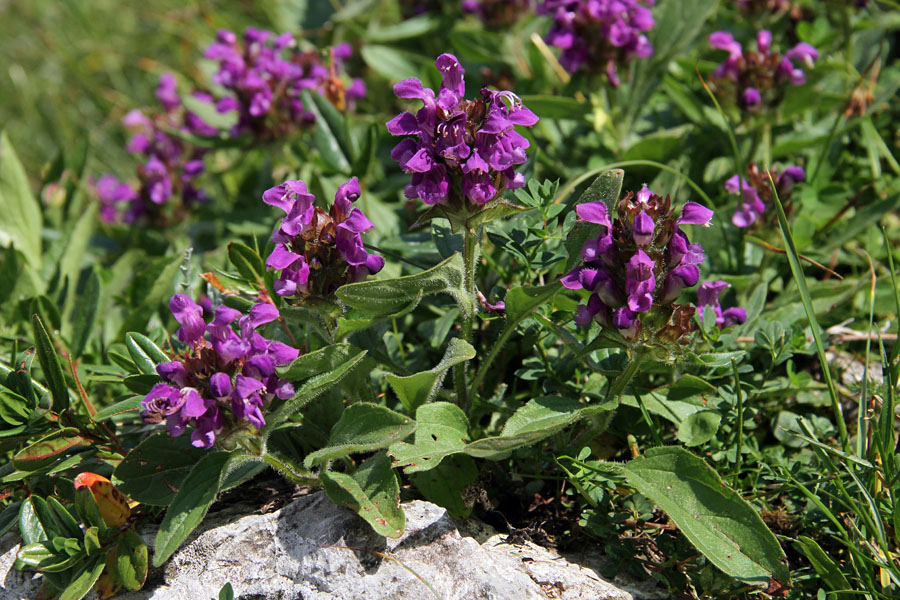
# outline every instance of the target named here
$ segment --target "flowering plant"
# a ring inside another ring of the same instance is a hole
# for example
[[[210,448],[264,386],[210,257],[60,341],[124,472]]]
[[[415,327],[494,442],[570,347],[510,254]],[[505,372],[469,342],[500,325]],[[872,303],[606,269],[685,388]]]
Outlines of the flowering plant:
[[[176,294],[170,299],[169,308],[181,326],[176,335],[185,348],[173,356],[174,360],[157,365],[157,371],[164,382],[155,385],[142,402],[144,421],[148,423],[165,423],[171,437],[181,436],[192,426],[191,441],[195,447],[210,448],[217,442],[225,444],[232,434],[252,427],[259,431],[266,423],[264,412],[275,398],[286,400],[295,395],[291,382],[277,376],[276,367],[287,364],[298,357],[299,350],[280,342],[267,339],[255,331],[260,326],[278,319],[280,313],[272,304],[261,303],[252,307],[247,315],[223,305],[216,308],[214,317],[208,325],[204,320],[203,308],[185,294]],[[236,320],[239,334],[231,327]]]
[[[746,228],[765,220],[766,203],[772,201],[772,194],[769,179],[770,174],[775,184],[777,193],[789,216],[792,212],[793,205],[791,198],[793,189],[796,184],[805,181],[805,171],[802,167],[796,166],[787,167],[781,172],[773,168],[769,170],[769,174],[759,171],[755,163],[751,163],[747,170],[747,178],[734,175],[725,182],[725,189],[732,195],[737,195],[740,199],[738,209],[732,217],[732,223],[737,227]]]

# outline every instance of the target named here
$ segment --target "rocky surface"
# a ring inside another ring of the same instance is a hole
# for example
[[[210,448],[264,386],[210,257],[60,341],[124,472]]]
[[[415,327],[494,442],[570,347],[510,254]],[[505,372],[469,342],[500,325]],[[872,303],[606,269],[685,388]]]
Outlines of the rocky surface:
[[[246,600],[426,600],[437,597],[446,600],[630,600],[633,595],[602,580],[593,569],[578,566],[535,544],[509,544],[485,526],[469,522],[460,527],[438,506],[417,500],[404,505],[408,530],[396,541],[379,536],[351,511],[335,506],[322,492],[300,498],[276,512],[239,517],[234,514],[216,514],[204,521],[202,533],[193,537],[163,568],[151,571],[145,590],[116,596],[124,600],[207,600],[216,598],[221,587],[229,581],[235,589],[235,598]],[[34,577],[11,569],[17,547],[11,535],[0,541],[0,600],[32,599],[37,587]]]

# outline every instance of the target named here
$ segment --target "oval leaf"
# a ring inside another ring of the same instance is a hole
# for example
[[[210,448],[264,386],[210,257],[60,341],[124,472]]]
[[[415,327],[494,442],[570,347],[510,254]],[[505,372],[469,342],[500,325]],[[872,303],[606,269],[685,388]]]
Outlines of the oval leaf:
[[[410,418],[379,405],[361,402],[352,405],[345,409],[340,418],[331,431],[326,447],[308,455],[303,462],[307,468],[325,461],[346,456],[355,453],[368,452],[383,448],[403,439],[415,431],[416,423]]]
[[[16,469],[23,471],[33,471],[47,467],[53,464],[61,454],[75,446],[88,444],[87,440],[81,437],[76,428],[65,428],[56,431],[42,438],[18,452],[13,458],[13,464]]]
[[[321,478],[328,496],[336,503],[349,507],[369,523],[378,534],[393,538],[401,537],[405,529],[405,515],[400,505],[398,480],[385,453],[380,452],[365,460],[352,475],[334,472],[322,472]]]
[[[715,565],[728,575],[752,584],[767,585],[773,580],[788,583],[789,574],[781,546],[753,507],[721,480],[716,472],[702,459],[679,447],[660,447],[648,450],[645,455],[627,463],[624,470],[627,482],[639,492],[653,500],[672,520],[692,543]]]
[[[69,407],[69,397],[62,369],[52,339],[47,332],[39,316],[35,313],[32,317],[32,324],[37,354],[52,397],[52,410],[58,414]]]
[[[452,338],[446,352],[439,364],[432,369],[407,376],[399,376],[388,373],[385,377],[406,409],[411,413],[423,404],[432,400],[440,388],[447,371],[454,366],[474,358],[476,354],[475,348],[467,342],[458,338]]]

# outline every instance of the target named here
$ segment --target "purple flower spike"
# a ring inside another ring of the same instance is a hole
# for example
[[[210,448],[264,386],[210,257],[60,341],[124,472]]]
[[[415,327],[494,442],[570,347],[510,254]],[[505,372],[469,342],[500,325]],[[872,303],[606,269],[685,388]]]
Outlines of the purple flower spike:
[[[158,86],[156,90],[156,96],[160,103],[166,111],[171,111],[180,106],[181,102],[177,92],[177,84],[174,75],[170,73],[166,73],[160,76]]]
[[[424,106],[415,113],[404,112],[387,122],[386,126],[390,134],[417,136],[400,141],[391,152],[391,156],[412,178],[404,193],[409,199],[418,198],[427,204],[442,204],[459,208],[458,203],[465,200],[475,205],[487,204],[497,198],[505,188],[522,187],[525,179],[513,169],[527,160],[528,140],[515,131],[515,125],[530,126],[537,122],[537,116],[525,107],[516,95],[508,91],[498,92],[484,89],[479,100],[465,100],[464,70],[455,56],[443,53],[435,63],[442,76],[442,85],[436,94],[414,78],[395,84],[394,91],[398,97],[421,100]]]
[[[690,224],[708,226],[713,215],[712,211],[694,202],[685,204],[679,219],[673,212],[670,199],[659,196],[644,185],[638,193],[628,192],[616,204],[617,218],[610,220],[606,206],[600,202],[586,203],[576,206],[579,219],[604,224],[605,230],[599,237],[585,242],[581,254],[584,262],[562,277],[560,283],[568,289],[583,289],[590,294],[587,304],[577,307],[575,323],[581,327],[596,322],[629,343],[637,341],[669,344],[681,341],[692,330],[691,318],[695,311],[694,306],[674,304],[684,289],[695,286],[700,278],[699,266],[705,259],[703,248],[698,244],[692,244],[680,226]]]
[[[558,61],[570,74],[582,69],[596,73],[605,72],[614,88],[619,82],[617,66],[624,65],[633,58],[647,58],[652,54],[653,48],[645,34],[656,24],[648,7],[654,4],[654,0],[544,0],[537,8],[538,14],[549,15],[555,20],[545,38],[547,43],[563,50]]]
[[[271,270],[280,270],[282,274],[273,281],[276,294],[285,297],[315,295],[328,296],[340,285],[357,281],[380,271],[384,265],[384,258],[368,253],[362,241],[362,234],[372,229],[373,225],[360,209],[353,207],[353,203],[361,196],[359,181],[354,178],[338,187],[334,203],[328,213],[314,206],[315,197],[307,191],[306,183],[298,180],[288,181],[263,193],[263,201],[284,211],[286,215],[272,237],[277,245],[266,261],[266,267]]]
[[[744,228],[749,227],[764,220],[768,201],[772,201],[771,183],[768,173],[759,171],[755,164],[751,164],[747,171],[747,178],[734,175],[725,182],[725,189],[731,194],[740,196],[737,210],[732,217],[732,223],[737,227]],[[805,172],[803,168],[798,166],[788,167],[781,173],[774,169],[770,170],[771,176],[783,205],[789,214],[792,210],[791,196],[795,184],[805,180]]]
[[[803,67],[812,68],[814,62],[818,57],[818,51],[807,43],[802,43],[789,50],[781,57],[778,52],[772,49],[772,33],[766,30],[760,30],[756,37],[757,51],[744,52],[739,42],[735,41],[731,34],[723,31],[713,33],[709,37],[710,47],[727,51],[729,56],[715,68],[710,78],[715,91],[721,95],[730,94],[733,90],[738,105],[744,109],[753,112],[759,112],[769,104],[779,101],[784,94],[778,89],[788,83],[798,85],[805,83],[806,77]]]
[[[195,447],[210,448],[222,437],[250,426],[259,429],[265,425],[264,412],[276,397],[283,400],[293,396],[293,388],[290,383],[277,377],[275,367],[294,361],[300,352],[283,343],[266,339],[255,329],[278,318],[278,310],[271,304],[256,304],[247,316],[225,306],[216,307],[213,322],[204,327],[201,307],[184,294],[177,294],[170,300],[170,307],[182,326],[178,333],[180,340],[192,344],[170,362],[160,364],[156,369],[165,382],[155,386],[142,401],[143,419],[149,423],[165,423],[172,438],[181,435],[192,426],[191,441]],[[239,320],[239,332],[232,327]],[[226,420],[224,411],[232,411]]]

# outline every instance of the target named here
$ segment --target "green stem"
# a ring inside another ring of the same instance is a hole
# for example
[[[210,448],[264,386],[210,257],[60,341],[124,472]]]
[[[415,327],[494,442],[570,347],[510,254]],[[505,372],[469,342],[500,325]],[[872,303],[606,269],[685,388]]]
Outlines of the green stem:
[[[607,394],[607,400],[618,399],[639,370],[640,366],[646,354],[638,351],[633,351],[633,357],[631,362],[619,376],[611,386]]]
[[[478,241],[480,237],[481,227],[476,233],[465,227],[464,232],[464,269],[463,280],[464,292],[472,301],[473,310],[468,314],[462,313],[461,339],[466,342],[471,343],[475,318],[475,309],[477,302],[475,291],[475,276]],[[465,411],[468,407],[468,392],[466,382],[466,362],[457,365],[454,369],[455,384],[457,395],[457,404]]]
[[[297,467],[283,460],[268,452],[264,452],[259,456],[263,461],[291,481],[297,484],[304,485],[321,485],[318,479],[313,473]]]
[[[737,482],[740,475],[742,456],[744,409],[740,378],[736,361],[732,358],[731,360],[734,379],[737,405],[737,412],[736,447],[735,464],[733,473],[735,487],[737,487]]]

